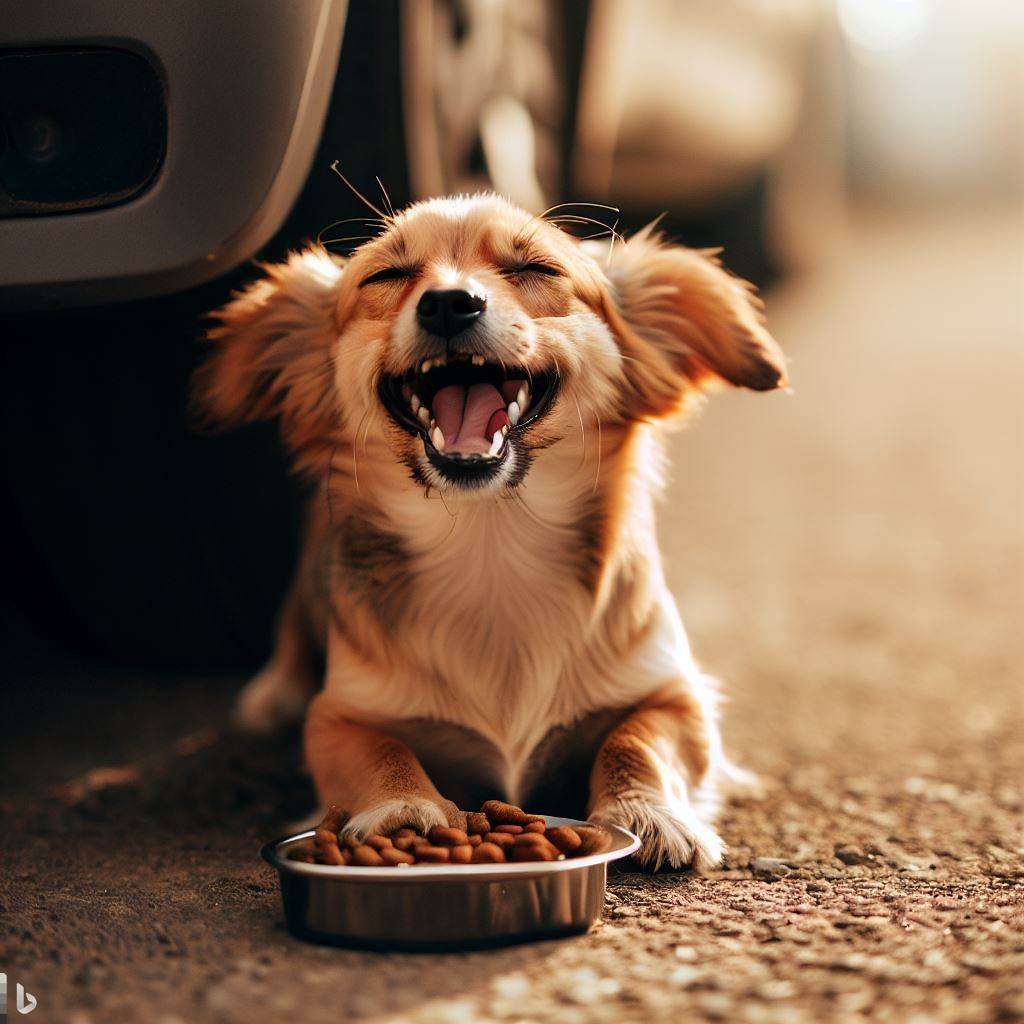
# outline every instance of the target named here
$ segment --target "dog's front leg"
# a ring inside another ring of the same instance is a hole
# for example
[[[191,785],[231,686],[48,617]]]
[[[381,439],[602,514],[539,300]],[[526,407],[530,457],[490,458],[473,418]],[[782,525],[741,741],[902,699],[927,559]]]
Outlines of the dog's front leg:
[[[322,693],[310,704],[305,727],[305,754],[321,805],[325,808],[335,804],[350,814],[344,833],[362,838],[367,835],[391,831],[404,825],[412,825],[424,831],[435,825],[465,826],[465,817],[452,802],[444,799],[430,780],[412,751],[403,743],[374,727],[352,721],[327,693]]]
[[[642,842],[636,858],[652,870],[664,863],[676,868],[689,864],[702,871],[719,865],[724,845],[708,822],[700,816],[692,798],[708,775],[712,751],[718,749],[716,727],[697,698],[681,683],[646,701],[608,735],[600,748],[591,774],[589,816],[592,821],[623,826],[635,832]]]

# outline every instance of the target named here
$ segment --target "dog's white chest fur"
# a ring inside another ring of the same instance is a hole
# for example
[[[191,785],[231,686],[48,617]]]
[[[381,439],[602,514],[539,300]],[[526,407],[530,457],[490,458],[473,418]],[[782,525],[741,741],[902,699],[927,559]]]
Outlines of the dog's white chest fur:
[[[569,723],[598,708],[622,706],[647,695],[659,682],[662,657],[633,659],[625,679],[595,618],[595,596],[586,580],[582,536],[585,493],[578,475],[555,462],[551,469],[534,469],[528,484],[512,497],[467,502],[455,509],[418,491],[401,494],[388,508],[389,523],[410,552],[412,594],[400,625],[393,666],[386,671],[367,671],[342,643],[330,645],[327,687],[355,713],[398,733],[402,722],[429,719],[470,729],[491,744],[501,762],[492,768],[514,795],[535,747],[552,728]],[[664,648],[666,663],[678,664],[678,646],[654,635],[654,648]]]

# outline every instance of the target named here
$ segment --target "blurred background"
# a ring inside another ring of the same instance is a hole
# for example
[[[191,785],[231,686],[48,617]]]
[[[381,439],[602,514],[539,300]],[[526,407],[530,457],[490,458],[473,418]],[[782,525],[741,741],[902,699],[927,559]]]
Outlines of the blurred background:
[[[394,206],[441,193],[493,188],[531,209],[578,202],[579,235],[634,231],[658,215],[665,233],[693,246],[723,246],[726,265],[765,290],[771,327],[792,360],[793,394],[772,399],[724,395],[675,447],[675,480],[662,525],[670,575],[699,652],[717,671],[785,687],[795,647],[824,680],[843,667],[875,679],[886,644],[933,650],[913,671],[959,681],[952,656],[933,656],[951,629],[970,635],[965,672],[1010,656],[1021,606],[1021,437],[1024,133],[1024,6],[1014,0],[370,0],[323,5],[309,0],[266,15],[261,45],[248,45],[242,77],[251,93],[284,41],[286,9],[319,11],[324,108],[313,114],[298,186],[246,245],[202,271],[126,285],[37,277],[0,294],[3,447],[0,468],[0,641],[14,670],[4,694],[8,722],[48,708],[54,753],[46,773],[66,775],[74,737],[101,737],[112,757],[137,753],[154,738],[146,725],[126,737],[118,721],[145,718],[157,686],[165,728],[225,706],[235,683],[267,657],[274,614],[293,562],[301,498],[268,424],[216,439],[194,436],[184,418],[187,383],[201,353],[202,316],[257,273],[255,265],[317,237],[341,254],[358,242],[365,208],[329,169],[332,161],[375,202],[385,187]],[[18,79],[1,79],[9,123],[0,164],[10,195],[0,214],[1,267],[10,280],[42,250],[14,246],[12,234],[39,213],[64,253],[100,260],[101,243],[75,244],[72,223],[100,223],[107,203],[130,227],[180,169],[175,132],[157,137],[153,169],[127,197],[19,206],[14,172],[57,161],[73,194],[83,158],[70,131],[61,152],[45,119],[19,135]],[[209,189],[210,216],[255,174],[234,123],[210,137],[227,185]],[[203,234],[202,206],[183,206],[174,217],[178,240]],[[271,148],[271,118],[239,107],[235,121]],[[39,771],[9,744],[4,767],[12,776]],[[133,18],[168,19],[157,4],[139,4]],[[111,705],[100,721],[85,712],[105,693]],[[5,53],[18,49],[8,25]]]

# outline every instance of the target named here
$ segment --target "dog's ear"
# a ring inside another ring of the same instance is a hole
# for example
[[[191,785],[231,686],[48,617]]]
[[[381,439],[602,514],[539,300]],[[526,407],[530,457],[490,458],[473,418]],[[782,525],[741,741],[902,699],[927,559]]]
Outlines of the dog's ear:
[[[623,244],[612,247],[605,270],[611,293],[604,312],[618,338],[625,360],[622,368],[629,384],[628,412],[633,415],[655,417],[669,415],[681,407],[688,395],[722,381],[763,392],[786,384],[785,356],[763,325],[762,305],[752,286],[724,271],[715,253],[666,244],[649,227]]]
[[[214,349],[193,379],[192,409],[201,426],[225,428],[278,416],[285,445],[296,452],[332,430],[338,417],[332,380],[332,348],[337,336],[335,307],[342,268],[324,249],[312,248],[291,255],[285,263],[263,266],[265,276],[247,287],[213,315],[218,324],[207,332]]]

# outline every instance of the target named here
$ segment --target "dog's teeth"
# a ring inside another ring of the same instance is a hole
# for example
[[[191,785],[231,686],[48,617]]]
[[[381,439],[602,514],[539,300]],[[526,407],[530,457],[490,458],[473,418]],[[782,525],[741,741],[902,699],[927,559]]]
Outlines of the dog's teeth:
[[[425,374],[429,372],[435,361],[428,359],[422,362],[420,369],[421,374]]]
[[[516,403],[519,409],[521,415],[525,413],[529,405],[529,392],[526,384],[525,383],[520,386],[516,399]]]
[[[514,426],[518,423],[521,414],[519,405],[514,401],[507,406],[507,413],[511,425]]]
[[[414,392],[409,400],[412,411],[414,415],[418,414],[420,408],[422,403],[418,396]]]
[[[439,427],[435,426],[432,430],[430,435],[432,443],[437,451],[442,452],[444,451],[445,444],[443,434]]]
[[[474,354],[471,358],[472,365],[477,366],[483,366],[485,363],[485,359],[482,355]]]
[[[504,437],[503,432],[499,430],[494,433],[488,455],[492,457],[497,455],[501,447]]]
[[[423,426],[429,428],[431,420],[430,414],[426,407],[421,405],[417,413],[417,417]]]

